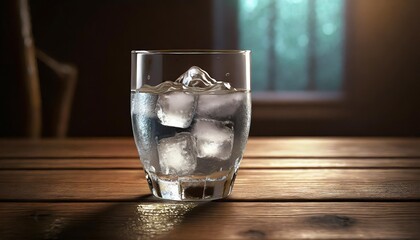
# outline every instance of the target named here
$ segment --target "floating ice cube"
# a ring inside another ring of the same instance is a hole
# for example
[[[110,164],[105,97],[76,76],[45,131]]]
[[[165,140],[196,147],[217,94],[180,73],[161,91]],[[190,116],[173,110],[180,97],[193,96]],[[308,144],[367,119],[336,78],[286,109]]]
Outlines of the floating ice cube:
[[[196,111],[198,116],[203,117],[208,117],[225,118],[231,116],[233,116],[241,104],[245,99],[245,93],[241,92],[235,92],[231,93],[225,94],[203,95],[199,95],[198,100]]]
[[[207,87],[216,84],[216,80],[210,77],[210,76],[207,72],[200,68],[196,66],[192,66],[192,67],[179,77],[175,82],[181,83],[185,86],[196,87]]]
[[[197,119],[192,129],[192,134],[197,140],[196,144],[197,146],[197,156],[200,158],[215,158],[221,160],[227,160],[231,155],[233,144],[233,139],[234,135],[233,130],[233,123],[229,121],[219,121],[207,119]]]
[[[162,139],[158,142],[158,150],[159,162],[161,169],[162,173],[181,176],[186,175],[193,173],[196,167],[197,163],[196,157],[195,142],[193,136],[189,133],[177,133],[174,137],[170,137]]]
[[[170,93],[160,94],[156,104],[156,112],[160,122],[162,125],[183,128],[188,128],[190,125],[195,114],[196,102],[197,97],[192,94],[187,93],[183,92],[168,92]]]

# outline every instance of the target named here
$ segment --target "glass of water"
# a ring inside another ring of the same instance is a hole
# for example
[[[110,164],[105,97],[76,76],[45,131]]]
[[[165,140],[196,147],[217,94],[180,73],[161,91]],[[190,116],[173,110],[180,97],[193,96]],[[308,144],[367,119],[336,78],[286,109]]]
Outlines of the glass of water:
[[[131,113],[133,133],[149,186],[154,196],[165,199],[187,201],[220,199],[228,196],[231,192],[248,137],[250,124],[251,106],[250,83],[250,51],[240,50],[230,50],[216,51],[208,50],[188,51],[132,51],[131,82]]]

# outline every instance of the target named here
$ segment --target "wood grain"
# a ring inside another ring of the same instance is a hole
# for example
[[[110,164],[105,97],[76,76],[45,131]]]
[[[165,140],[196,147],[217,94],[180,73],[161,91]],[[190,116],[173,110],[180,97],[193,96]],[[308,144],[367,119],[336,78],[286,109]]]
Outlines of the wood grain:
[[[406,159],[402,158],[390,158],[386,159],[382,158],[377,159],[371,158],[367,159],[355,158],[357,159],[347,158],[338,158],[334,159],[328,158],[315,158],[311,159],[299,158],[246,158],[241,161],[240,169],[268,169],[291,168],[420,168],[420,159],[414,158]],[[78,158],[74,159],[62,158],[40,159],[0,159],[0,170],[21,169],[105,169],[142,169],[141,161],[136,157],[134,158]]]
[[[239,171],[233,193],[229,200],[250,201],[273,201],[338,200],[420,200],[420,169],[290,169],[256,170],[244,169]],[[84,201],[121,200],[125,201],[136,199],[150,193],[142,171],[138,170],[5,170],[0,172],[0,199],[9,201],[72,200]]]
[[[0,208],[0,236],[4,239],[150,239],[154,238],[169,239],[307,239],[414,239],[420,238],[420,203],[390,203],[366,202],[332,203],[233,203],[226,202],[190,203],[158,202],[154,203],[135,202],[131,203],[1,203]]]
[[[78,158],[74,159],[62,158],[53,158],[49,159],[0,159],[0,170],[9,169],[141,169],[142,167],[141,161],[137,158],[115,158],[111,159],[105,158]]]
[[[138,155],[133,138],[111,139],[104,139],[53,139],[31,140],[24,140],[20,139],[10,140],[0,140],[0,157],[5,158],[55,158],[59,157],[72,158],[95,157],[113,158],[116,157],[137,157]]]
[[[250,157],[354,157],[377,157],[415,157],[420,155],[420,139],[416,139],[378,138],[279,138],[259,138],[249,142],[245,156]]]
[[[133,141],[125,139],[52,140],[0,140],[0,239],[7,239],[216,239],[284,239],[294,238],[307,239],[420,239],[420,139],[374,138],[306,138],[250,139],[235,185],[233,194],[225,200],[203,203],[161,201],[151,196]]]
[[[389,157],[416,157],[420,158],[420,138],[414,138],[411,139],[407,138],[250,138],[244,156],[248,157],[293,157],[320,158],[325,157],[329,158],[348,157],[386,158]],[[75,139],[55,140],[51,139],[37,140],[0,140],[0,158],[57,158],[61,157],[72,158],[94,157],[113,158],[137,157],[138,154],[132,138],[124,138],[120,139]]]

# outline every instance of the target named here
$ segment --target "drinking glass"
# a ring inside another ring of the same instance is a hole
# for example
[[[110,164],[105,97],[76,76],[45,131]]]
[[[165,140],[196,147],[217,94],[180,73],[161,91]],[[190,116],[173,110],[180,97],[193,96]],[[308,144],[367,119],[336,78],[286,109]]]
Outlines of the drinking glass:
[[[165,199],[187,201],[213,200],[227,197],[231,192],[248,137],[250,124],[251,106],[250,83],[250,50],[189,50],[173,51],[165,50],[163,51],[132,51],[131,60],[131,114],[133,134],[149,187],[154,196]]]

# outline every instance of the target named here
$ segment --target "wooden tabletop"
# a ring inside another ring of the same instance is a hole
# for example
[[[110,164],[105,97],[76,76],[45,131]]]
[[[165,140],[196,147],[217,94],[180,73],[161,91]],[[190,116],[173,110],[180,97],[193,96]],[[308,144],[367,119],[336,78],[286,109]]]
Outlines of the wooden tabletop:
[[[231,196],[224,200],[200,203],[164,201],[151,197],[134,144],[133,139],[79,139],[57,140],[0,140],[0,239],[231,239],[288,239],[292,238],[339,239],[416,239],[420,238],[420,139],[372,138],[250,138]]]

